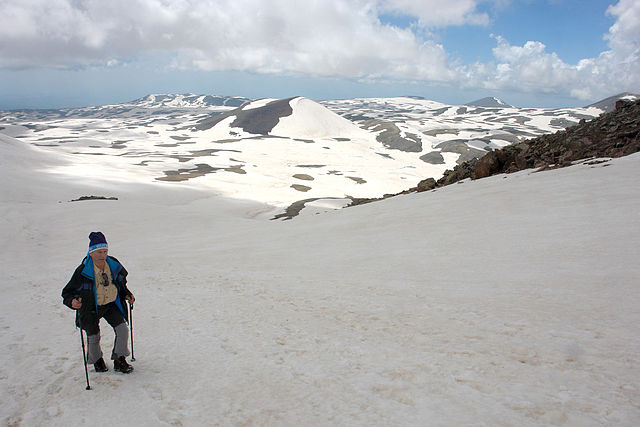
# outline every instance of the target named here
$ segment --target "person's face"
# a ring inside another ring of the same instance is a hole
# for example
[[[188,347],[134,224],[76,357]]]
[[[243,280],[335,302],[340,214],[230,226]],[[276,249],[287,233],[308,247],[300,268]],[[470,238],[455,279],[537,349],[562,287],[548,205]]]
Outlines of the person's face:
[[[108,251],[108,249],[99,249],[90,253],[90,255],[94,263],[95,264],[102,265],[105,261],[107,257]]]

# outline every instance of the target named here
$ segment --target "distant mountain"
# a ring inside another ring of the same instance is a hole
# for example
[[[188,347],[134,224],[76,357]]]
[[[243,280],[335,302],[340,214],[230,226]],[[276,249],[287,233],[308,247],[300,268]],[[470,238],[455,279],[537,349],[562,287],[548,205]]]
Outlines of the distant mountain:
[[[484,107],[499,108],[512,108],[512,106],[506,103],[502,100],[498,98],[494,97],[485,97],[465,104],[463,105],[470,106]]]
[[[243,97],[231,96],[196,95],[194,94],[150,94],[146,96],[130,102],[129,104],[150,108],[159,107],[197,107],[204,108],[214,106],[238,107],[252,100]]]
[[[634,94],[628,92],[624,92],[604,99],[595,103],[589,105],[584,108],[589,108],[591,107],[600,109],[605,112],[609,112],[615,110],[615,105],[618,100],[622,100],[633,101],[640,99],[640,95]]]

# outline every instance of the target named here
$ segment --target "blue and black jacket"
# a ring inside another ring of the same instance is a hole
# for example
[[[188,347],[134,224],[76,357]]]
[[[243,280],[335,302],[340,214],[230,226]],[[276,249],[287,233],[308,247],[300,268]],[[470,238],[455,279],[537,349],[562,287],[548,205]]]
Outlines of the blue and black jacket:
[[[79,297],[82,298],[82,307],[77,310],[76,321],[76,326],[86,329],[90,325],[97,323],[99,319],[97,312],[98,307],[97,304],[96,281],[93,260],[88,254],[87,256],[74,272],[70,280],[62,291],[63,303],[70,308],[72,300]],[[128,316],[125,297],[132,294],[126,286],[128,273],[119,261],[114,257],[108,256],[106,260],[111,271],[113,282],[118,291],[118,296],[115,301],[116,305],[121,312],[125,320],[128,321]]]

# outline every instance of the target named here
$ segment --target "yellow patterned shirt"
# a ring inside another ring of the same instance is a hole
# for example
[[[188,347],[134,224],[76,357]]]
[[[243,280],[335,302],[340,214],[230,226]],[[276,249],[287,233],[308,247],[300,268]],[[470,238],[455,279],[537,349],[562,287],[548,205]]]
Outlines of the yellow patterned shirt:
[[[94,271],[96,279],[96,289],[97,303],[99,306],[108,304],[116,300],[117,296],[117,289],[112,281],[111,272],[108,263],[105,262],[104,271],[102,270],[94,264]],[[105,276],[107,282],[105,285]]]

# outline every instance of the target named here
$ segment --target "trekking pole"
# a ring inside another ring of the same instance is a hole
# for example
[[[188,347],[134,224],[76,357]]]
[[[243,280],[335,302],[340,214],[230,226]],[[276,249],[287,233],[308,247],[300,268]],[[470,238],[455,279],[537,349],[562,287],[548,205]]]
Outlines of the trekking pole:
[[[131,345],[131,361],[135,361],[136,360],[134,354],[134,346],[133,325],[133,320],[132,316],[133,312],[133,308],[132,304],[129,304],[129,321],[130,325]]]
[[[88,374],[87,362],[85,348],[83,332],[82,328],[80,328],[80,332],[82,345],[83,356],[83,360],[85,372],[87,387],[86,385],[86,390],[91,390]]]

